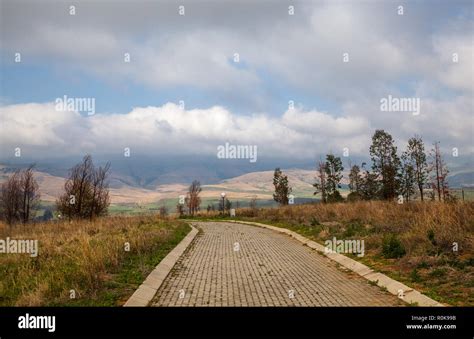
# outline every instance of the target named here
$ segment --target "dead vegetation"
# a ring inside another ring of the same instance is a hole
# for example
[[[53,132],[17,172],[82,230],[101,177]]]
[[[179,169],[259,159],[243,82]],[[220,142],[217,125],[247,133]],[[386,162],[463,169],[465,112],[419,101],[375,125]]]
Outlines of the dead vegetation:
[[[16,226],[11,228],[4,224],[0,224],[0,239],[12,238],[19,239],[38,239],[39,254],[36,258],[26,254],[0,254],[0,305],[7,306],[81,305],[110,306],[123,304],[148,274],[159,262],[189,231],[189,225],[179,221],[147,216],[138,217],[116,217],[98,218],[93,221],[82,220],[54,222]]]

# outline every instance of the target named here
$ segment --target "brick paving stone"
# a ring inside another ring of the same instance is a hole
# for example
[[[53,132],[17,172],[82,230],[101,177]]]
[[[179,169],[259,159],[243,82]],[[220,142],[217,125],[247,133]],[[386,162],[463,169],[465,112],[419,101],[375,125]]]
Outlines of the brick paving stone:
[[[289,236],[264,228],[234,223],[216,222],[200,222],[195,225],[202,230],[178,261],[155,295],[152,305],[157,306],[381,306],[404,305],[399,299],[375,286],[369,284],[367,280],[351,272],[347,272],[338,268],[336,263]]]

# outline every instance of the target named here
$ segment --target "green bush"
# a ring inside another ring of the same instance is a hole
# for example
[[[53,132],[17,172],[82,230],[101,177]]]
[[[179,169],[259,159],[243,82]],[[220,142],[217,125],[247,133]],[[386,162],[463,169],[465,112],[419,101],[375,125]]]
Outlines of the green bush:
[[[316,226],[321,224],[320,223],[318,219],[313,216],[312,215],[310,225],[312,226]]]
[[[419,269],[426,269],[430,267],[430,266],[427,262],[423,261],[419,263],[416,268]]]
[[[428,274],[432,277],[438,277],[436,278],[444,277],[446,275],[447,271],[447,269],[443,268],[437,268],[435,269]]]
[[[407,253],[406,252],[402,244],[398,238],[395,234],[389,234],[384,236],[382,244],[382,253],[385,258],[399,258],[405,255]]]
[[[356,235],[363,235],[366,233],[365,230],[364,226],[357,220],[353,221],[352,221],[348,224],[346,229],[343,234],[343,237],[347,237],[346,238],[355,236]]]
[[[413,269],[410,275],[411,281],[414,282],[420,282],[422,280],[420,275],[419,274],[418,269],[414,268],[416,269]]]

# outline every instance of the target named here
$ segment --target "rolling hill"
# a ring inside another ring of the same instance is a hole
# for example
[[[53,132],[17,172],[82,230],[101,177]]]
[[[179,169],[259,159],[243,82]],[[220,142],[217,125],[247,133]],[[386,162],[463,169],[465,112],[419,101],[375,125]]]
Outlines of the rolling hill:
[[[184,183],[183,177],[176,173],[175,183],[171,181],[172,174],[165,173],[166,180],[160,180],[157,175],[153,180],[147,182],[140,177],[116,171],[111,173],[110,180],[110,191],[111,203],[117,205],[155,205],[165,203],[170,207],[178,201],[180,195],[186,194],[189,183]],[[247,173],[230,178],[221,180],[215,178],[209,183],[203,183],[201,196],[204,202],[217,201],[220,197],[221,192],[225,192],[230,200],[249,200],[255,197],[259,200],[266,201],[271,201],[273,192],[273,170],[266,170]],[[314,190],[313,185],[316,174],[315,170],[295,169],[282,169],[288,177],[290,185],[293,189],[292,193],[296,199],[312,199]],[[59,197],[63,190],[65,178],[62,176],[39,170],[34,173],[39,185],[42,201],[52,203]],[[451,181],[464,187],[473,187],[473,172],[457,173],[450,177]],[[0,183],[4,181],[16,168],[0,164]],[[342,194],[347,194],[347,172],[343,172],[344,176],[342,183],[343,187]],[[192,177],[188,169],[185,178]]]

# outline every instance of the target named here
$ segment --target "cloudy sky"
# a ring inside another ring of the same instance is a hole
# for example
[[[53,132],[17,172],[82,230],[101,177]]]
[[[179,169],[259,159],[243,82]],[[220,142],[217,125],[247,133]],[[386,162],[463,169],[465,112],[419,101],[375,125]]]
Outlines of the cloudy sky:
[[[0,158],[10,157],[18,146],[26,157],[52,157],[60,155],[119,154],[128,146],[136,154],[216,154],[217,146],[226,143],[258,146],[259,157],[280,157],[308,159],[329,151],[340,155],[347,146],[351,156],[367,155],[371,136],[376,129],[385,129],[392,134],[402,149],[411,135],[421,134],[428,145],[438,139],[446,152],[456,147],[462,156],[473,156],[474,58],[473,35],[474,27],[473,2],[469,0],[400,2],[362,1],[157,1],[16,1],[0,0],[1,26]],[[380,100],[389,96],[400,98],[420,98],[420,114],[380,111]],[[65,95],[70,98],[90,98],[95,100],[95,114],[57,109],[55,100]],[[294,15],[290,15],[288,6],[294,6]],[[184,15],[180,15],[179,4],[184,6]]]

